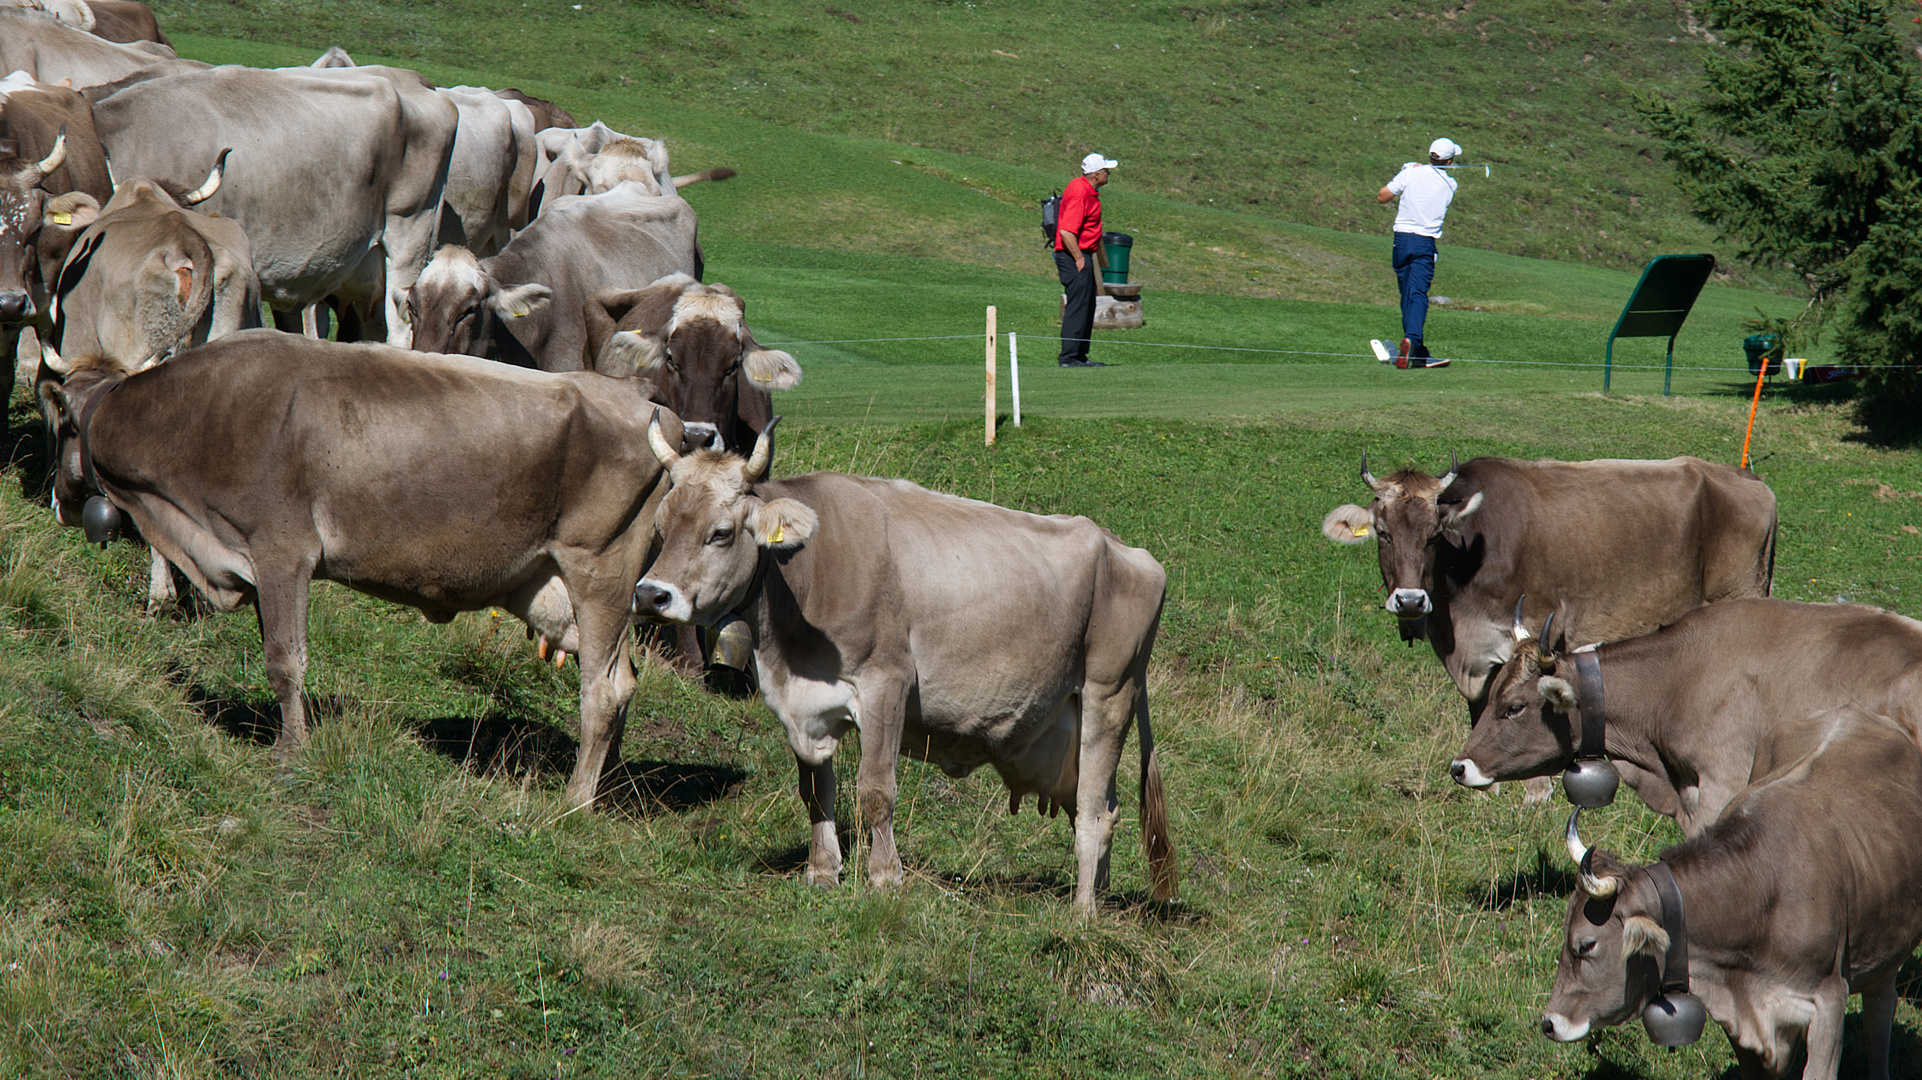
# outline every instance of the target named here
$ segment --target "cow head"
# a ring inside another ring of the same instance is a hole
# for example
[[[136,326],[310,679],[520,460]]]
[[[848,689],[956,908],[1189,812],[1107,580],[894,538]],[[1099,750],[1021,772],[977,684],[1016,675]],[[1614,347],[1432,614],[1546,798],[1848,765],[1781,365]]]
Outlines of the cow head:
[[[778,417],[762,431],[750,456],[706,449],[683,455],[661,435],[658,416],[649,426],[650,446],[667,470],[672,487],[660,504],[657,520],[662,552],[634,590],[634,610],[642,616],[662,621],[713,626],[742,605],[758,575],[763,550],[784,551],[798,548],[814,536],[819,518],[810,507],[788,497],[765,500],[755,494],[752,486],[764,476],[771,457],[771,434]]]
[[[581,193],[589,195],[608,192],[623,182],[637,182],[651,194],[658,195],[675,190],[665,143],[658,140],[616,135],[602,144],[598,152],[588,152],[578,141],[570,143],[563,157],[572,179],[569,190],[578,187]]]
[[[1545,1036],[1560,1042],[1578,1041],[1593,1029],[1616,1025],[1635,1018],[1661,990],[1661,968],[1671,939],[1662,925],[1660,899],[1651,880],[1606,852],[1585,847],[1577,832],[1579,809],[1570,815],[1565,838],[1570,854],[1581,870],[1578,887],[1571,897],[1565,917],[1564,940],[1557,973],[1541,1024]]]
[[[616,324],[624,328],[610,334],[591,366],[604,375],[645,377],[657,386],[657,399],[674,411],[695,435],[706,432],[713,444],[725,448],[736,415],[759,427],[770,412],[766,396],[769,391],[791,389],[799,384],[802,372],[790,353],[759,347],[745,321],[745,301],[725,284],[702,285],[685,274],[672,274],[641,290],[603,293],[587,303],[590,326]],[[757,408],[742,408],[752,400]]]
[[[400,315],[412,325],[412,350],[485,357],[493,337],[495,319],[519,318],[539,310],[551,301],[552,289],[536,283],[503,286],[469,249],[449,244],[438,251],[408,291]]]
[[[37,246],[44,223],[49,219],[46,213],[47,193],[40,186],[42,181],[65,162],[67,152],[64,131],[44,159],[21,161],[15,142],[0,139],[0,324],[22,323],[39,315],[34,297],[33,282],[46,280],[41,271]]]
[[[1459,533],[1483,504],[1480,491],[1461,502],[1442,502],[1442,497],[1458,475],[1454,466],[1440,478],[1409,468],[1378,480],[1368,469],[1364,453],[1360,475],[1376,496],[1367,509],[1351,504],[1336,508],[1325,517],[1321,531],[1330,539],[1340,543],[1357,544],[1372,533],[1378,544],[1378,563],[1389,595],[1384,607],[1402,621],[1419,620],[1435,607],[1429,585],[1433,581],[1437,540]]]
[[[52,505],[59,525],[81,526],[83,506],[94,492],[89,489],[89,466],[84,456],[88,451],[83,435],[100,398],[128,376],[125,368],[109,360],[92,357],[78,359],[63,379],[44,370],[35,390],[51,429],[54,457]]]
[[[1516,642],[1515,653],[1490,677],[1486,701],[1467,741],[1451,765],[1451,776],[1463,786],[1482,788],[1499,781],[1555,774],[1575,759],[1579,735],[1577,674],[1568,659],[1566,634],[1554,625],[1568,626],[1568,616],[1559,611],[1548,616],[1539,635],[1532,635],[1523,624],[1518,600],[1512,632]]]

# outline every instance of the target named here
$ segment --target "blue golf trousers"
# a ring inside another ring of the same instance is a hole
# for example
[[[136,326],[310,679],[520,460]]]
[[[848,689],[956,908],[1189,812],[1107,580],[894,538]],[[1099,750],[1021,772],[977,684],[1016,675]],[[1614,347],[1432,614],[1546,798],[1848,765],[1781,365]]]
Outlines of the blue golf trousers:
[[[1429,354],[1423,343],[1423,332],[1428,306],[1428,292],[1433,279],[1437,248],[1435,238],[1412,233],[1395,232],[1393,238],[1393,266],[1399,285],[1403,334],[1410,342],[1412,356],[1426,358]]]

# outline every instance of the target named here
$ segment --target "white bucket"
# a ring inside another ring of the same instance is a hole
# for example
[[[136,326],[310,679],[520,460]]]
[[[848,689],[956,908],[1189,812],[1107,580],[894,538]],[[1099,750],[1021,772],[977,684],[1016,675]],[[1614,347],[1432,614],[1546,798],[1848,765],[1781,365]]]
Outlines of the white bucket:
[[[1807,360],[1803,358],[1788,358],[1783,361],[1784,373],[1789,380],[1800,380],[1803,376],[1807,366]]]

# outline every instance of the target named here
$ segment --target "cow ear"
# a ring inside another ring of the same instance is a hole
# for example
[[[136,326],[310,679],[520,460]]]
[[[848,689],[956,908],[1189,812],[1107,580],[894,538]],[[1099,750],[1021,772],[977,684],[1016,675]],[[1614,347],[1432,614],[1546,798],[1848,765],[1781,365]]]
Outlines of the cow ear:
[[[1453,532],[1458,531],[1479,509],[1483,502],[1483,492],[1475,492],[1466,503],[1457,508],[1452,508],[1442,513],[1441,526],[1444,531]]]
[[[789,550],[798,547],[812,537],[818,525],[818,515],[810,508],[794,499],[780,498],[763,503],[751,512],[747,522],[760,547],[775,550]]]
[[[42,227],[61,229],[75,235],[92,224],[100,217],[101,205],[95,198],[82,192],[68,192],[49,200],[43,210]]]
[[[800,385],[802,374],[801,368],[791,354],[781,350],[756,348],[748,352],[743,361],[743,369],[753,383],[765,390],[788,390]]]
[[[1670,944],[1670,937],[1664,928],[1654,920],[1644,915],[1629,915],[1624,921],[1623,953],[1625,958],[1641,953],[1659,956],[1666,953]]]
[[[1565,680],[1555,676],[1543,676],[1537,683],[1538,691],[1549,706],[1557,712],[1566,713],[1573,711],[1577,706],[1578,699],[1572,685]]]
[[[1372,517],[1365,508],[1350,503],[1336,508],[1325,517],[1321,527],[1324,535],[1335,542],[1346,544],[1358,544],[1373,533]]]
[[[497,313],[506,318],[521,318],[540,310],[548,305],[554,292],[549,287],[536,283],[528,283],[503,289],[492,298],[491,303]]]
[[[611,335],[594,364],[594,370],[601,374],[617,377],[628,377],[655,372],[661,367],[666,350],[660,339],[638,331],[618,331]]]

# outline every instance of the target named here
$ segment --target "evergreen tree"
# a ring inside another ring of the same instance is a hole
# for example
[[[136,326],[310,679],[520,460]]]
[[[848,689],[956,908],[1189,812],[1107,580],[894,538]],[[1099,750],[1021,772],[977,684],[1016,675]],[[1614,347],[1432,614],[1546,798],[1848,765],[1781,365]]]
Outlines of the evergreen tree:
[[[1699,215],[1742,243],[1745,257],[1797,270],[1809,281],[1814,303],[1795,329],[1809,339],[1824,321],[1835,328],[1842,360],[1871,369],[1857,408],[1860,421],[1883,437],[1912,438],[1922,433],[1922,386],[1914,371],[1922,355],[1922,96],[1922,64],[1896,31],[1894,8],[1886,0],[1706,0],[1696,7],[1720,42],[1704,64],[1704,91],[1698,100],[1644,102],[1642,112],[1678,170],[1680,184]]]

